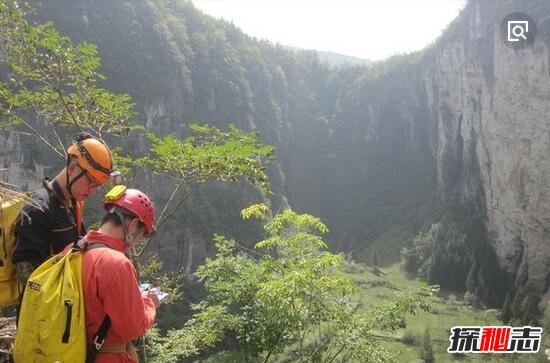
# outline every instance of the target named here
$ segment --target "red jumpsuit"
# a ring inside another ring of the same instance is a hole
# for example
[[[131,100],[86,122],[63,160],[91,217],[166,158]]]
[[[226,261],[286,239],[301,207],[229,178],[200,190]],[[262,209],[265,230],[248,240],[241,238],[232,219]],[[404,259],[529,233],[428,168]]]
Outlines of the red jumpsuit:
[[[139,288],[134,267],[128,258],[123,254],[125,241],[108,236],[90,229],[85,238],[91,243],[100,242],[112,248],[91,248],[84,253],[82,270],[86,318],[86,325],[88,341],[91,342],[106,314],[110,317],[111,325],[106,336],[104,346],[119,346],[129,341],[145,334],[154,322],[156,311],[153,301],[149,298],[142,295]],[[136,362],[126,353],[98,353],[94,363],[132,363]]]

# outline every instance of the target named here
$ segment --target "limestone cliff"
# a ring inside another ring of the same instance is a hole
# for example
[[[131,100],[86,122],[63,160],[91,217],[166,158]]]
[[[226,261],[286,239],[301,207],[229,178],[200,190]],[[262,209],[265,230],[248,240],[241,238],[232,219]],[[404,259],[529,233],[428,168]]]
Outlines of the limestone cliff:
[[[484,208],[488,232],[502,266],[515,277],[517,283],[524,285],[530,281],[539,292],[547,292],[550,273],[550,37],[550,3],[543,1],[472,1],[432,49],[428,50],[423,60],[425,67],[423,74],[430,117],[435,132],[434,147],[437,162],[438,182],[444,195],[457,187],[461,200],[477,200],[476,204]],[[532,16],[538,26],[538,35],[532,46],[521,50],[513,50],[500,39],[500,23],[506,15],[520,10]]]

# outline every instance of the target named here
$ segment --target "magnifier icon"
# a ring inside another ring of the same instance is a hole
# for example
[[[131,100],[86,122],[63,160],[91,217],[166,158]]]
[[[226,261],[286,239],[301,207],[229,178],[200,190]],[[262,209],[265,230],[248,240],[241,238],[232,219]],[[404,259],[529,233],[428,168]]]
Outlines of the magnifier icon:
[[[520,37],[527,41],[527,36],[524,34],[528,32],[528,21],[508,21],[508,41],[512,41],[515,42],[520,41]]]

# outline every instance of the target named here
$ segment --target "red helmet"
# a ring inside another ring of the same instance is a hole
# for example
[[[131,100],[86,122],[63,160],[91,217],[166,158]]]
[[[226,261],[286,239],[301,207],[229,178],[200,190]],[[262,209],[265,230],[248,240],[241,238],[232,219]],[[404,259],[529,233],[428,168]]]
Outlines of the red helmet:
[[[118,206],[129,211],[137,216],[141,222],[145,225],[146,229],[144,236],[149,237],[153,234],[154,226],[154,210],[153,205],[149,197],[144,193],[135,189],[126,189],[125,186],[119,185],[113,188],[105,195],[104,207],[108,212],[112,206]]]

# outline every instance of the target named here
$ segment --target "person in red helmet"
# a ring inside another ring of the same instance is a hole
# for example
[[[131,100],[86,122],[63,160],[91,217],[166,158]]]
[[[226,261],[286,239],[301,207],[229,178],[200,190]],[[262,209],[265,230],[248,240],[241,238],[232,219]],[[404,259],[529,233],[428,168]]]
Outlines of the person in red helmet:
[[[90,339],[89,343],[94,344],[91,340],[99,330],[107,316],[110,322],[104,342],[95,359],[94,363],[130,363],[139,362],[130,340],[143,336],[155,320],[156,310],[160,304],[158,295],[152,290],[143,293],[139,290],[136,271],[125,253],[143,239],[152,235],[154,230],[154,211],[152,203],[148,196],[141,191],[118,185],[105,195],[104,207],[107,212],[103,218],[98,230],[90,230],[79,243],[88,247],[83,256],[82,271],[87,335]]]
[[[84,201],[92,195],[100,185],[107,183],[113,173],[113,160],[111,152],[104,142],[86,133],[79,133],[67,151],[66,165],[53,179],[45,178],[41,189],[30,195],[35,204],[27,204],[23,207],[20,222],[15,227],[16,240],[12,258],[15,265],[18,279],[23,287],[34,269],[52,255],[60,252],[69,244],[79,239],[86,232],[83,222],[83,213]]]

